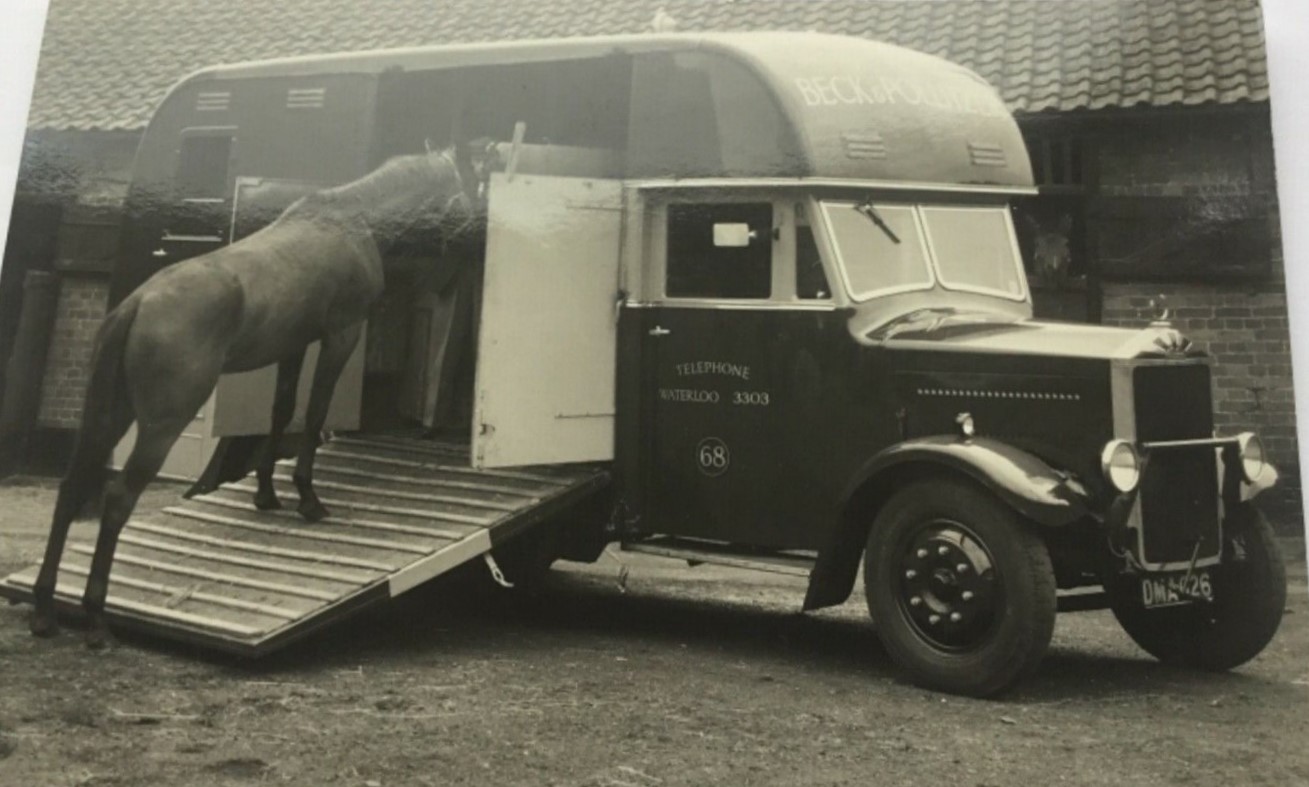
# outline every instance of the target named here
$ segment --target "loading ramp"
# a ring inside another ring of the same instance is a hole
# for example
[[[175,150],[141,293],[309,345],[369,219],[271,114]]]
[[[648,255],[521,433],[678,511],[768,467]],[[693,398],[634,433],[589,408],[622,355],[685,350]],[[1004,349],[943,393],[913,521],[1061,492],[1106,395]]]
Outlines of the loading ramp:
[[[106,613],[112,624],[245,656],[262,656],[329,624],[419,586],[480,555],[605,487],[610,477],[606,465],[574,465],[485,470],[471,469],[467,445],[382,435],[356,435],[334,439],[320,448],[315,467],[315,488],[332,515],[318,524],[305,523],[294,510],[293,461],[279,462],[274,481],[286,509],[260,512],[253,504],[254,481],[251,477],[168,507],[148,522],[135,516],[122,533],[110,579]],[[55,594],[61,608],[79,608],[95,543],[69,538]],[[0,580],[0,596],[29,603],[39,566],[32,566]]]

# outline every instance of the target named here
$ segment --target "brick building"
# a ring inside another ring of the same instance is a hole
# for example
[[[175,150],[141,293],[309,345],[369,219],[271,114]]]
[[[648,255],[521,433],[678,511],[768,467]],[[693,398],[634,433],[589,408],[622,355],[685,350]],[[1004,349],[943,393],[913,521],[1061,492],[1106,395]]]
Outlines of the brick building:
[[[134,146],[155,102],[185,73],[207,64],[309,53],[477,40],[642,32],[661,8],[684,30],[810,29],[881,39],[944,57],[975,69],[1000,90],[1027,134],[1042,194],[1018,207],[1040,315],[1131,325],[1156,317],[1160,295],[1179,326],[1219,358],[1214,393],[1222,429],[1258,429],[1283,472],[1287,516],[1298,517],[1300,508],[1286,301],[1274,182],[1263,32],[1259,0],[939,0],[930,3],[863,0],[504,0],[490,10],[477,0],[395,0],[373,5],[343,0],[286,0],[260,8],[196,0],[52,0],[0,289],[0,357],[8,357],[24,270],[45,267],[60,273],[61,289],[42,390],[35,464],[56,465],[78,419],[91,338],[106,304],[108,267]]]

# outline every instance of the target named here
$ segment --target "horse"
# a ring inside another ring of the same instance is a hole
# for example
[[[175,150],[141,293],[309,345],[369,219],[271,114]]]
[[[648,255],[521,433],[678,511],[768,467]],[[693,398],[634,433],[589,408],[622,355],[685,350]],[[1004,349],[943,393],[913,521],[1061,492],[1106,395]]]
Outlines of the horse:
[[[97,334],[80,429],[66,475],[59,486],[46,552],[35,584],[31,633],[51,637],[59,630],[53,602],[59,564],[71,522],[93,495],[103,490],[100,526],[82,605],[88,618],[87,645],[100,648],[109,640],[104,614],[109,572],[119,536],[145,487],[154,480],[177,438],[211,394],[221,374],[277,365],[271,432],[258,462],[255,505],[264,511],[281,507],[272,483],[277,443],[294,414],[297,385],[308,344],[321,342],[293,478],[299,497],[298,512],[311,523],[329,515],[312,488],[314,458],[337,379],[360,338],[363,321],[385,285],[383,261],[389,249],[416,229],[458,235],[477,220],[482,198],[477,165],[467,147],[450,147],[442,151],[396,157],[356,181],[303,196],[266,227],[233,244],[158,271],[108,313]],[[121,471],[110,479],[106,467],[112,451],[134,421],[138,425],[135,444]]]
[[[1065,282],[1069,276],[1071,262],[1070,239],[1072,228],[1072,214],[1062,214],[1054,228],[1049,228],[1029,213],[1023,215],[1031,233],[1033,246],[1032,257],[1032,273],[1034,278],[1041,283],[1056,285]]]

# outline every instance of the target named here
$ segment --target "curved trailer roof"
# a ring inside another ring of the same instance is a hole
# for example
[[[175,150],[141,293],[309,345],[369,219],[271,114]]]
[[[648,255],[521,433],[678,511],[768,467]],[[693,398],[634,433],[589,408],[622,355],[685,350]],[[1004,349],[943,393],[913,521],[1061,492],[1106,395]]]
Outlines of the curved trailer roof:
[[[639,35],[504,42],[353,52],[252,62],[201,69],[174,89],[219,81],[280,77],[301,79],[340,74],[376,74],[595,59],[603,57],[693,53],[743,66],[764,90],[743,90],[739,96],[714,96],[719,107],[736,102],[769,102],[791,131],[799,150],[781,166],[765,172],[730,172],[732,176],[781,176],[1023,187],[1032,186],[1030,165],[1019,129],[996,91],[970,70],[932,56],[865,39],[812,33],[751,32],[747,33]]]

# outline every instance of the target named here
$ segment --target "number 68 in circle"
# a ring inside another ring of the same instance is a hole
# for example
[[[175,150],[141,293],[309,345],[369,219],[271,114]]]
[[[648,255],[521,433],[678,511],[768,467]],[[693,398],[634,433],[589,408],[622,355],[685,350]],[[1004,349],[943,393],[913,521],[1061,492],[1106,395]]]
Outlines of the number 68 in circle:
[[[720,439],[715,437],[706,437],[697,444],[695,451],[696,462],[700,471],[707,476],[714,477],[723,474],[730,467],[730,451],[726,444]]]

